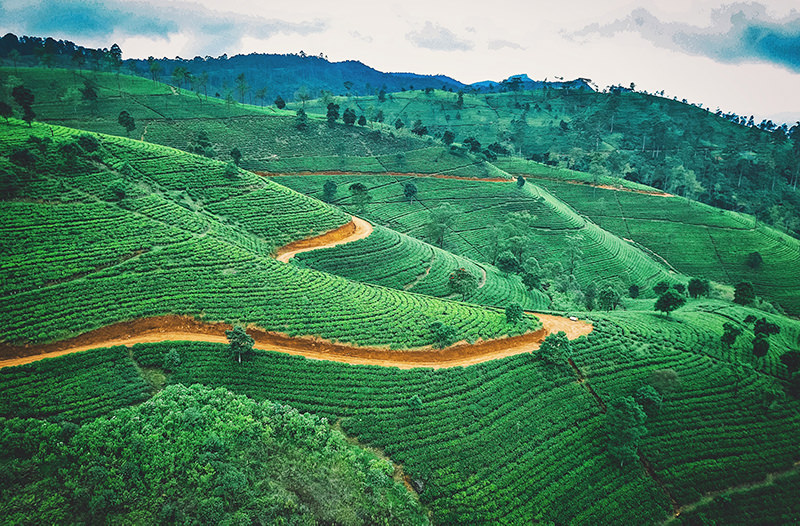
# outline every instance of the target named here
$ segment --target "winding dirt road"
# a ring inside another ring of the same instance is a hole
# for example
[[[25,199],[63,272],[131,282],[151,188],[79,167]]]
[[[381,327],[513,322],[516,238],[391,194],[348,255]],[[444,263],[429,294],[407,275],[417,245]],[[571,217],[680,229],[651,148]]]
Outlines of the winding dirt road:
[[[276,260],[286,263],[297,254],[320,249],[333,247],[339,245],[348,243],[365,238],[371,234],[373,230],[372,225],[368,222],[352,215],[352,220],[348,223],[342,226],[317,236],[293,242],[279,249],[276,255]]]
[[[479,342],[471,345],[463,341],[442,350],[428,347],[406,350],[395,350],[387,348],[351,346],[311,337],[290,337],[284,334],[269,332],[251,326],[246,331],[255,339],[255,349],[277,351],[309,358],[355,364],[377,365],[407,369],[418,367],[434,368],[464,366],[536,350],[548,333],[564,331],[571,340],[591,332],[592,325],[583,321],[572,321],[566,318],[542,314],[534,314],[544,323],[544,329],[519,336]],[[197,341],[217,343],[228,343],[224,331],[232,328],[229,324],[202,322],[190,317],[170,315],[135,320],[110,325],[67,340],[44,345],[18,346],[0,343],[0,368],[30,363],[39,360],[92,349],[123,345],[128,346],[138,343],[151,343],[167,341]]]
[[[290,337],[284,334],[265,331],[257,327],[247,328],[255,341],[255,348],[305,356],[310,359],[327,360],[353,364],[364,364],[403,368],[428,367],[434,368],[464,366],[536,350],[547,335],[552,332],[564,331],[571,340],[592,331],[591,323],[531,312],[543,322],[543,329],[528,334],[474,343],[459,342],[445,349],[425,347],[406,350],[395,350],[387,348],[352,346],[312,337]],[[138,343],[151,343],[167,341],[197,341],[217,343],[228,343],[224,331],[232,328],[229,324],[203,322],[187,316],[167,315],[117,323],[65,340],[48,344],[18,346],[0,342],[0,368],[25,364],[40,360],[93,349],[121,345],[128,346]],[[368,222],[354,216],[346,225],[320,235],[291,243],[278,250],[276,257],[279,261],[286,262],[297,254],[347,243],[367,237],[374,229]]]

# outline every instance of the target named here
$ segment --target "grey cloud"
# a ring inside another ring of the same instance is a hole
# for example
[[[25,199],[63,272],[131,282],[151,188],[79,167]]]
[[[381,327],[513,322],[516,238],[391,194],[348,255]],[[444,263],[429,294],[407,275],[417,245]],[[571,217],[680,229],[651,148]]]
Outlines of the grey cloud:
[[[800,13],[794,10],[787,16],[781,19],[771,18],[762,4],[749,4],[740,3],[724,6],[712,12],[711,25],[705,28],[683,23],[661,21],[644,8],[636,9],[626,17],[604,25],[592,24],[569,36],[577,38],[595,35],[610,36],[620,32],[635,32],[659,46],[692,54],[706,56],[721,62],[736,63],[747,61],[765,61],[780,65],[793,71],[800,72]]]
[[[414,45],[418,47],[434,50],[447,51],[465,51],[470,50],[474,47],[474,43],[460,38],[448,29],[430,22],[426,21],[425,25],[421,30],[409,32],[405,38]]]
[[[488,43],[488,49],[493,50],[497,50],[505,48],[524,50],[525,48],[519,44],[514,42],[509,41],[500,39],[501,40],[493,40]]]
[[[112,0],[60,0],[56,2],[43,2],[20,6],[0,5],[0,10],[25,34],[68,38],[80,44],[82,37],[102,38],[117,35],[127,36],[140,35],[151,37],[166,37],[170,34],[182,33],[190,37],[193,46],[200,54],[209,53],[217,54],[234,48],[244,37],[265,38],[281,33],[305,35],[325,31],[328,26],[327,22],[318,20],[296,22],[247,16],[238,14],[212,11],[194,3],[186,2],[172,2],[164,4],[151,4],[146,2],[116,3]]]

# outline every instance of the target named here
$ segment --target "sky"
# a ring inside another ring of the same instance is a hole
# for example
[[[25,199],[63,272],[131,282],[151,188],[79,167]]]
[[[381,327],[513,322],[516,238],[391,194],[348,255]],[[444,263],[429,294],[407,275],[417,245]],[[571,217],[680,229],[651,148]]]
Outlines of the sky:
[[[800,4],[795,0],[723,3],[719,0],[584,0],[574,1],[506,0],[445,2],[434,0],[373,1],[353,0],[305,0],[301,2],[190,0],[176,2],[143,0],[0,0],[0,32],[65,39],[88,47],[109,47],[116,42],[123,49],[123,58],[217,56],[244,52],[326,54],[330,61],[358,60],[381,71],[446,75],[465,83],[487,80],[499,81],[522,72],[537,80],[589,78],[601,89],[610,85],[635,83],[637,90],[657,91],[710,108],[792,124],[800,119]]]

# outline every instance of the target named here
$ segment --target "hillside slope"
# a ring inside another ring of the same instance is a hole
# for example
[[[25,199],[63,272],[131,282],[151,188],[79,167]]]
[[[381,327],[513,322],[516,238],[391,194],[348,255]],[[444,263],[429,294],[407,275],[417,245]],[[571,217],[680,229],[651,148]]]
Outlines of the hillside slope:
[[[515,326],[507,325],[502,313],[405,292],[359,284],[324,273],[280,263],[270,256],[278,246],[343,225],[351,218],[340,211],[257,176],[204,158],[136,141],[104,136],[87,136],[70,129],[41,125],[29,127],[15,120],[0,126],[4,197],[2,202],[4,270],[0,303],[0,339],[19,343],[57,340],[123,320],[167,314],[185,314],[212,320],[255,324],[267,330],[365,345],[424,346],[434,342],[429,324],[437,320],[456,329],[457,339],[477,340],[518,333],[539,326],[531,320]],[[336,323],[331,323],[331,313],[336,313]]]

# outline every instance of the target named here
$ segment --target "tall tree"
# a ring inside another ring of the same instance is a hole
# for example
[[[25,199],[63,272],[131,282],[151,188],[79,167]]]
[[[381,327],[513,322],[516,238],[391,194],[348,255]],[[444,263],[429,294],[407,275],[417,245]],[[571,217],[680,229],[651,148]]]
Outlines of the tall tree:
[[[126,135],[129,136],[131,131],[135,130],[135,120],[126,110],[122,110],[118,117],[118,122],[126,131]]]
[[[434,209],[430,210],[430,221],[425,227],[425,236],[440,247],[444,247],[444,237],[447,231],[451,229],[455,221],[457,209],[448,203],[445,203]]]
[[[631,397],[622,397],[612,400],[609,404],[606,419],[606,430],[609,440],[608,452],[621,466],[638,460],[638,448],[640,439],[648,432],[645,425],[646,419],[646,414],[640,405]]]
[[[751,282],[744,281],[736,284],[734,292],[734,302],[741,305],[750,305],[755,299],[755,293],[754,288]]]
[[[661,295],[655,302],[654,309],[662,312],[669,316],[672,311],[682,306],[686,303],[686,298],[675,290],[673,289],[669,289]]]
[[[404,196],[409,200],[410,204],[416,196],[418,192],[417,186],[414,183],[410,182],[404,184],[403,189],[404,187]]]
[[[243,327],[237,325],[231,330],[226,330],[225,334],[229,341],[228,353],[230,357],[237,358],[239,363],[241,363],[243,358],[249,358],[253,353],[254,339],[249,335],[248,335]]]
[[[463,300],[472,295],[478,287],[478,278],[463,268],[459,268],[451,273],[448,280],[448,287],[453,293],[461,295],[461,299]]]
[[[237,76],[235,80],[237,89],[240,95],[240,102],[244,104],[244,95],[248,92],[250,88],[246,81],[245,73],[241,73],[241,74]]]

